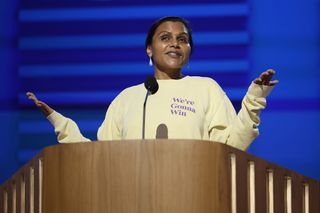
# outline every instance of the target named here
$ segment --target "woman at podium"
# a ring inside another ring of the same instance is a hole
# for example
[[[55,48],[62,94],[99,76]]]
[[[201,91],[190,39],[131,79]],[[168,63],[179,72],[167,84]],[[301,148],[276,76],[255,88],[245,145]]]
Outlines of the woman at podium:
[[[98,131],[97,140],[111,140],[142,139],[141,132],[143,131],[146,139],[155,139],[160,127],[164,128],[166,137],[170,139],[192,139],[209,140],[227,144],[245,151],[259,133],[260,113],[266,106],[266,98],[278,81],[271,78],[276,73],[271,69],[264,72],[252,82],[242,102],[241,110],[237,113],[229,99],[216,81],[210,78],[184,75],[181,70],[188,62],[193,49],[192,31],[187,21],[180,17],[174,17],[170,16],[159,19],[151,26],[147,35],[145,44],[146,52],[150,61],[150,65],[154,67],[154,76],[159,89],[149,96],[145,108],[142,108],[148,92],[143,84],[130,87],[122,91],[112,102],[107,110],[105,118]],[[82,135],[76,123],[72,120],[62,115],[54,110],[44,102],[37,99],[33,93],[28,91],[27,95],[45,115],[54,127],[59,142],[63,143],[91,141]],[[142,124],[145,123],[145,131]]]

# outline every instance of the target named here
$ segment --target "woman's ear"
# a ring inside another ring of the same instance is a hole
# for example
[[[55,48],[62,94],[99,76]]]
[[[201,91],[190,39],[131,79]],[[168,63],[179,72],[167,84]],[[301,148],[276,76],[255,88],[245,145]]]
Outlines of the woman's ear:
[[[149,45],[146,50],[147,54],[151,59],[152,56],[152,49],[150,45]]]

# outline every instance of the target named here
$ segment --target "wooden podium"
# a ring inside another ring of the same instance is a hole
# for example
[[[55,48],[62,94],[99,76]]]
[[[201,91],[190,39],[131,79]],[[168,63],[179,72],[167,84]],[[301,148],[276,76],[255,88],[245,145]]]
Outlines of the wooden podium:
[[[140,141],[96,142],[57,145],[46,148],[24,166],[11,178],[0,187],[0,212],[7,213],[21,212],[26,213],[130,213],[255,213],[320,213],[320,185],[317,181],[278,166],[223,144],[206,141],[168,140],[148,140]]]

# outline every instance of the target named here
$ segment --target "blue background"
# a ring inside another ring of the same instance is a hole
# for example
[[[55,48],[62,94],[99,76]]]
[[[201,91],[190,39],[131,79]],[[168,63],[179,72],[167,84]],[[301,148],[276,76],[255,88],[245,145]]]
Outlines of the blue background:
[[[268,107],[261,115],[260,137],[250,147],[249,152],[262,158],[316,179],[320,180],[320,85],[320,4],[319,0],[292,1],[260,0],[219,0],[213,1],[201,0],[194,3],[190,0],[139,1],[114,1],[70,0],[66,1],[50,0],[1,0],[0,5],[0,72],[0,116],[1,120],[0,173],[0,184],[4,181],[40,150],[49,145],[57,144],[53,129],[43,116],[24,95],[26,91],[32,91],[56,109],[77,122],[85,136],[96,140],[96,131],[102,121],[109,103],[123,88],[142,82],[147,74],[152,73],[152,68],[148,67],[148,59],[144,49],[144,39],[149,26],[157,18],[167,15],[178,15],[190,20],[194,33],[195,51],[191,58],[189,68],[184,68],[184,74],[207,76],[214,78],[224,89],[237,109],[252,79],[268,68],[274,68],[277,72],[276,77],[280,82],[268,98]]]

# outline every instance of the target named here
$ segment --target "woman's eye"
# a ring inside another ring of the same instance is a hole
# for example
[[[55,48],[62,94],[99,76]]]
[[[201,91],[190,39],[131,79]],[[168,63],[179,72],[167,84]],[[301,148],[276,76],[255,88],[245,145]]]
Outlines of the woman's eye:
[[[180,37],[179,39],[178,37],[178,41],[185,43],[188,43],[188,39],[185,37]]]
[[[165,41],[169,40],[169,36],[165,36],[167,35],[163,36],[160,37],[161,41]]]

